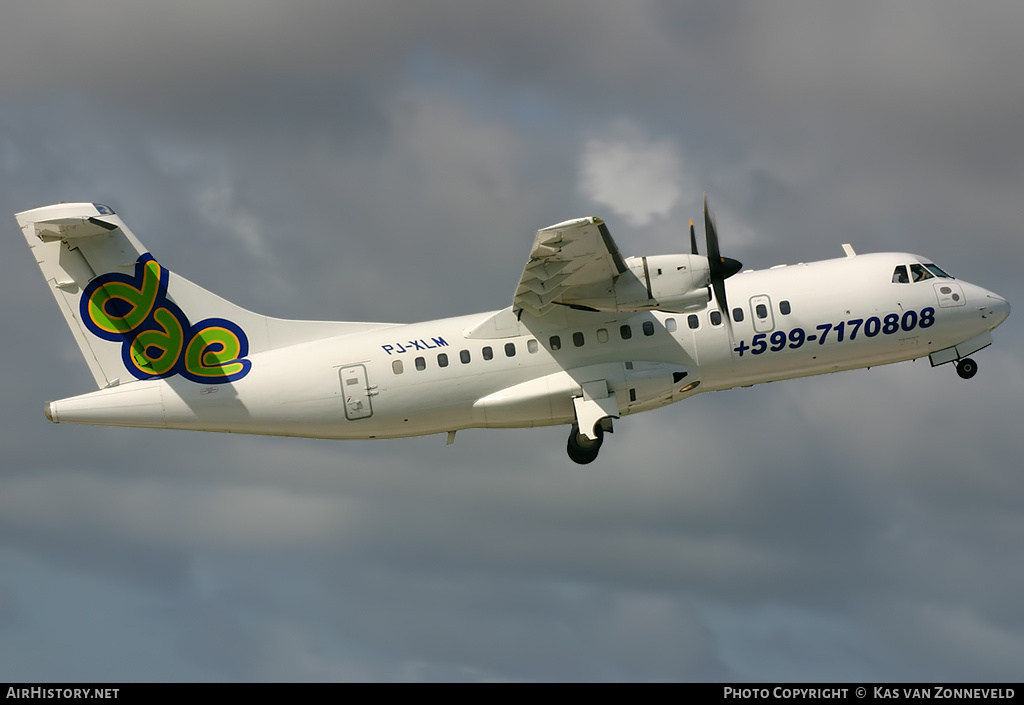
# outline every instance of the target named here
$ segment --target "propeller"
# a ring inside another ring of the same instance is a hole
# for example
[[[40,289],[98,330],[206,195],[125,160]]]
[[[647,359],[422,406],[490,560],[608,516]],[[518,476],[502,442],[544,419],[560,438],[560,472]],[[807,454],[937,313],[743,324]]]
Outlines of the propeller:
[[[708,262],[711,285],[720,308],[727,319],[730,317],[726,296],[726,292],[724,280],[740,271],[742,264],[734,259],[721,256],[719,248],[718,237],[713,214],[708,205],[705,192],[704,197],[704,212]],[[691,247],[696,254],[696,246],[693,225],[691,220]]]

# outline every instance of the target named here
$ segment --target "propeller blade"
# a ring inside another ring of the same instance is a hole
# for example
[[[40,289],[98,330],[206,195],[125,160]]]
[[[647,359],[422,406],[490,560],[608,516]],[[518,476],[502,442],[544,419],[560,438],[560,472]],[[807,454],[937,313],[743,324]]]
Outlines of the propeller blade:
[[[706,192],[703,199],[703,204],[707,250],[707,256],[712,266],[721,259],[717,234],[717,230],[714,222],[714,218],[707,201]]]
[[[712,287],[719,306],[724,316],[729,317],[729,311],[726,294],[724,279],[712,276]]]
[[[720,252],[717,231],[713,214],[708,205],[705,192],[704,197],[704,206],[705,226],[710,278],[715,297],[723,313],[726,317],[730,316],[726,296],[725,279],[740,271],[742,264],[735,259],[722,257]]]
[[[692,218],[690,221],[690,232],[691,254],[695,255],[699,254],[697,247],[694,225]]]

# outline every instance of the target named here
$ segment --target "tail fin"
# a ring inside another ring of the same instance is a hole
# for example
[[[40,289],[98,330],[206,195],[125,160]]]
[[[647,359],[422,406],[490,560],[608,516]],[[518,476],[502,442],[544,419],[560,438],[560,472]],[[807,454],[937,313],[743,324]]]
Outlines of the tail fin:
[[[265,317],[243,309],[170,272],[154,259],[110,207],[91,203],[66,203],[25,211],[15,216],[99,387],[111,387],[131,380],[181,376],[196,382],[232,382],[248,375],[253,364],[247,357],[258,352],[325,337],[343,335],[390,324],[293,321]]]

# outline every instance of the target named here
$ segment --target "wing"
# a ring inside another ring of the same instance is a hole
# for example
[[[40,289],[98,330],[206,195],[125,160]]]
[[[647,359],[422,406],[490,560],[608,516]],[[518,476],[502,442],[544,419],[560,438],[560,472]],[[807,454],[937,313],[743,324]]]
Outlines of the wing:
[[[616,278],[629,269],[603,221],[595,217],[566,221],[538,231],[526,266],[514,296],[513,309],[517,316],[524,311],[535,316],[542,316],[560,303],[566,303],[576,297],[574,292],[591,294],[601,288],[613,289]]]

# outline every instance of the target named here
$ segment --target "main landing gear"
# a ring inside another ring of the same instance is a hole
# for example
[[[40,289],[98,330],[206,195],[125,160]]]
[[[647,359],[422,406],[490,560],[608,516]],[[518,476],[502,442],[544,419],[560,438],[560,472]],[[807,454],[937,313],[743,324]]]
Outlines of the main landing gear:
[[[955,363],[956,371],[959,377],[963,379],[970,379],[974,377],[978,370],[978,366],[976,362],[969,358],[963,358]]]
[[[595,460],[603,443],[604,429],[600,423],[595,428],[596,440],[591,439],[580,432],[578,424],[573,423],[567,442],[567,452],[570,459],[579,464],[588,464]]]

